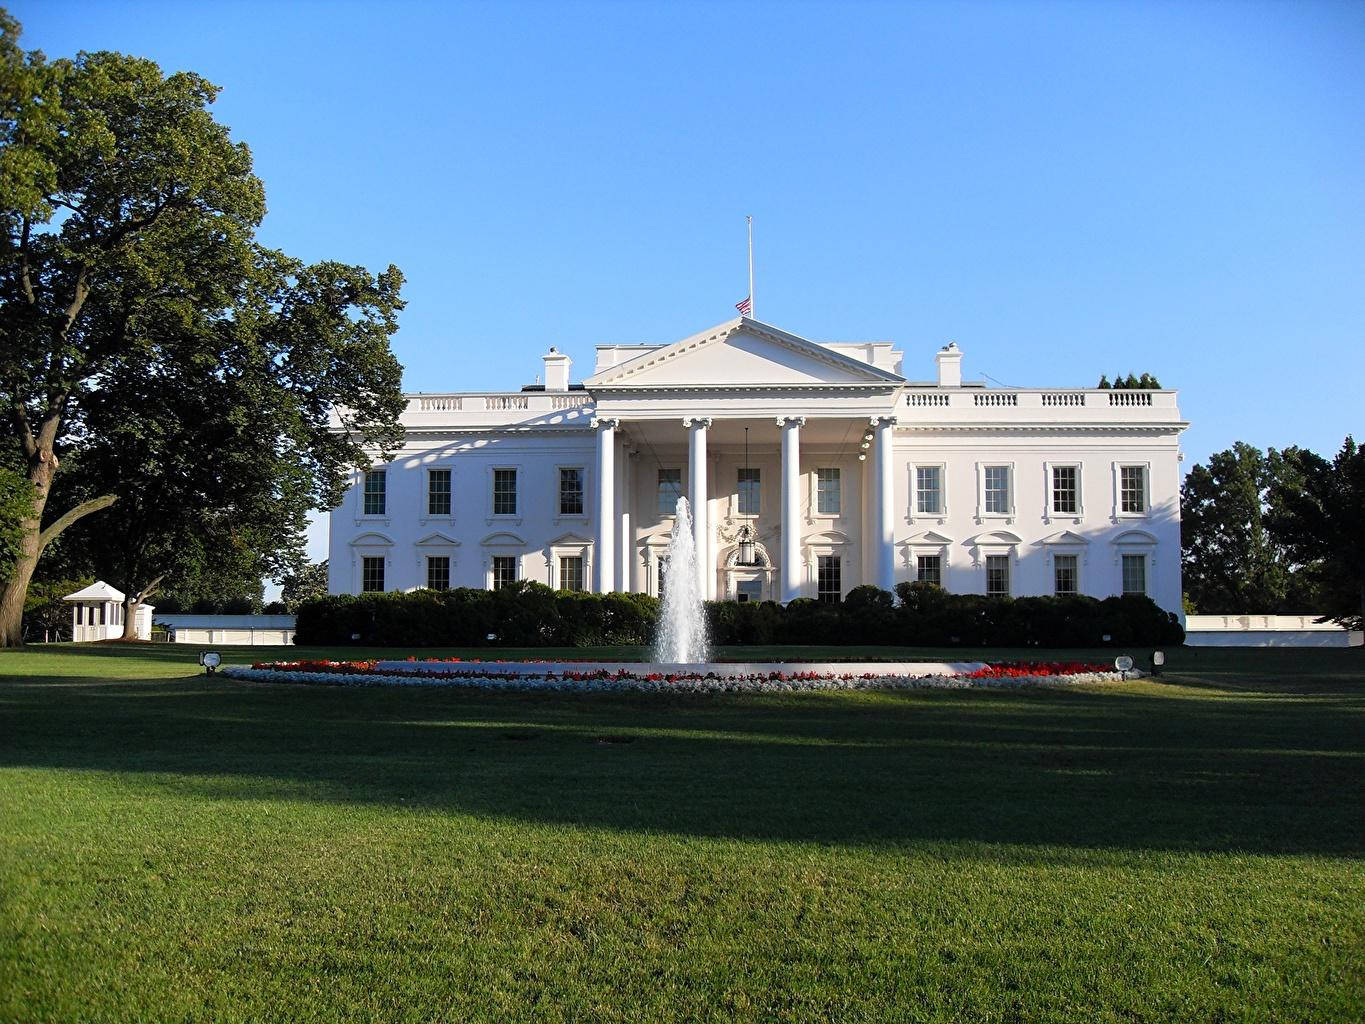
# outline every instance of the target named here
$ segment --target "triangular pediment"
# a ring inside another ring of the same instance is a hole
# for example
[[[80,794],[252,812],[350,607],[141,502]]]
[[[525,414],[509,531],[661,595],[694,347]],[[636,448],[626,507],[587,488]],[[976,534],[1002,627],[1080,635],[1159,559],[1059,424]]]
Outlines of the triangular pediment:
[[[903,383],[903,378],[803,338],[747,318],[738,318],[602,371],[584,382],[589,389],[627,388],[793,386],[881,386],[890,388]]]
[[[415,542],[415,546],[421,547],[426,546],[459,546],[461,542],[457,539],[441,531],[433,531]]]
[[[908,538],[900,543],[912,546],[939,546],[953,544],[952,538],[935,531],[927,531]]]
[[[1045,538],[1041,543],[1050,546],[1082,546],[1090,544],[1088,539],[1072,531],[1063,531]]]

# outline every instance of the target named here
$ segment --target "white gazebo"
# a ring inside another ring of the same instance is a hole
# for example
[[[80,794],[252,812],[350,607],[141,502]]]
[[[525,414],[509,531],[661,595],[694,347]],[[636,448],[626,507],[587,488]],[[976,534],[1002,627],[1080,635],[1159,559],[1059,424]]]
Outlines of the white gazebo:
[[[96,582],[74,593],[65,596],[63,600],[73,604],[72,638],[75,643],[121,638],[124,632],[123,607],[124,593],[102,581]],[[137,639],[150,640],[153,606],[144,603],[136,610],[135,635]]]

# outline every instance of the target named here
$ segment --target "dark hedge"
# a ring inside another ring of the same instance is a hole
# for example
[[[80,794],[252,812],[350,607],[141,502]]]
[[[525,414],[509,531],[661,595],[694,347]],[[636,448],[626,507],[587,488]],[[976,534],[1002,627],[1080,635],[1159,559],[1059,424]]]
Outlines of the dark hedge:
[[[710,602],[706,607],[713,643],[722,645],[800,644],[994,647],[1171,646],[1183,643],[1184,633],[1176,616],[1162,610],[1147,597],[1046,597],[998,598],[950,593],[930,584],[898,584],[895,596],[872,586],[855,587],[839,605],[799,599],[785,606],[775,603]],[[652,644],[659,602],[641,594],[600,594],[553,591],[541,584],[523,582],[499,591],[463,588],[453,590],[330,596],[304,602],[298,610],[296,643],[318,645],[579,647]]]

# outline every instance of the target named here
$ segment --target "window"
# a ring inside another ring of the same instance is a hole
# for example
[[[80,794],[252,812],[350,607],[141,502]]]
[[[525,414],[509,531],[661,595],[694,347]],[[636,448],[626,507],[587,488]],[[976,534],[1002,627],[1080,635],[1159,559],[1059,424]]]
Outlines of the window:
[[[1146,556],[1141,554],[1123,554],[1122,559],[1122,595],[1146,595],[1147,591],[1146,578]]]
[[[1011,511],[1010,466],[997,465],[984,467],[984,510],[986,514],[999,515],[1009,515]]]
[[[517,469],[493,469],[493,515],[517,515]]]
[[[584,561],[582,556],[560,556],[559,561],[559,589],[567,591],[584,591]]]
[[[451,471],[447,469],[430,469],[428,473],[428,516],[449,516],[451,512]]]
[[[665,557],[661,557],[658,562],[658,567],[657,580],[658,584],[657,591],[657,597],[662,601],[665,596],[668,573],[668,559]]]
[[[841,575],[841,557],[837,555],[818,555],[817,560],[817,599],[822,602],[831,603],[838,603],[841,599],[842,594]]]
[[[381,592],[385,590],[385,559],[381,556],[378,557],[363,557],[362,562],[362,592]]]
[[[737,473],[738,511],[740,515],[756,516],[760,515],[760,471],[756,468],[739,468]]]
[[[841,485],[840,470],[836,468],[816,469],[817,513],[821,515],[841,515]]]
[[[492,556],[492,589],[499,590],[516,582],[517,578],[517,556]]]
[[[583,470],[579,468],[560,468],[559,473],[559,516],[578,516],[584,514],[584,493]]]
[[[1078,466],[1053,466],[1052,471],[1052,512],[1057,514],[1074,515],[1079,511]]]
[[[429,590],[448,590],[450,583],[450,561],[449,556],[427,556],[426,561],[426,585]]]
[[[917,559],[917,573],[916,578],[917,582],[942,586],[942,555],[920,555]]]
[[[944,510],[943,497],[943,467],[933,466],[922,466],[915,469],[916,513],[924,515],[942,515]]]
[[[386,511],[386,471],[382,469],[367,471],[364,478],[363,501],[363,515],[384,515]]]
[[[1005,555],[987,555],[986,560],[986,590],[987,596],[1000,597],[1006,597],[1010,595],[1010,579],[1009,556]]]
[[[1146,466],[1121,466],[1120,471],[1120,512],[1130,514],[1144,514],[1147,509],[1146,482]]]
[[[1054,556],[1054,594],[1058,596],[1074,595],[1078,593],[1078,559],[1076,555],[1059,555]]]
[[[658,514],[662,516],[675,514],[677,502],[682,496],[682,470],[677,468],[671,469],[660,468],[658,472],[657,507]]]
[[[107,625],[108,605],[104,603],[99,603],[99,625]]]

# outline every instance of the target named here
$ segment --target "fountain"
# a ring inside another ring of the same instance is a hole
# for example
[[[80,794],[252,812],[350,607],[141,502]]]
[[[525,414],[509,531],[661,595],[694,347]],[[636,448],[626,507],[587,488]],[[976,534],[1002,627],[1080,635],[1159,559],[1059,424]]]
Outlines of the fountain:
[[[707,624],[700,583],[692,520],[687,498],[678,497],[675,519],[667,551],[668,563],[667,585],[663,594],[658,631],[654,652],[654,661],[663,664],[693,664],[707,662],[709,655]]]

